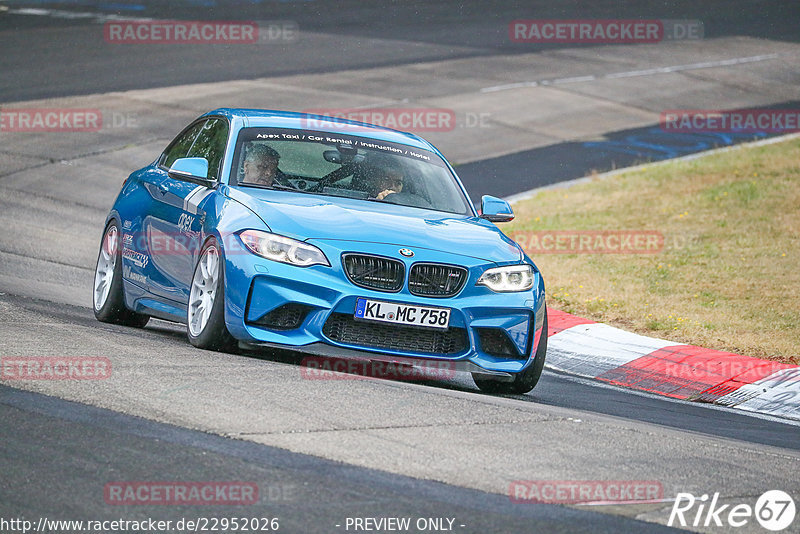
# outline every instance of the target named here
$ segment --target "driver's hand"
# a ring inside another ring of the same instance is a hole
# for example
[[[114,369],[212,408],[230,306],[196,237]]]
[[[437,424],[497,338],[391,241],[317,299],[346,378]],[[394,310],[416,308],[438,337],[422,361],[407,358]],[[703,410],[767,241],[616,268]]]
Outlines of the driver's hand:
[[[376,196],[377,201],[378,200],[382,200],[387,196],[390,194],[394,194],[397,192],[391,189],[387,189],[382,191]]]

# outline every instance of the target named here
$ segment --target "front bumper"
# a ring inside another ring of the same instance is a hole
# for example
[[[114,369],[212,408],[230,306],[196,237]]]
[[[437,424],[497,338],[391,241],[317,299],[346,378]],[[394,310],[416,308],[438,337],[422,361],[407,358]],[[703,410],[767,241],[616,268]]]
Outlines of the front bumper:
[[[311,354],[356,357],[384,361],[438,360],[451,362],[460,370],[493,375],[499,378],[511,376],[527,368],[536,353],[544,314],[544,284],[537,269],[534,287],[528,291],[513,293],[496,293],[475,283],[485,270],[497,265],[473,258],[429,250],[417,250],[413,259],[398,257],[396,245],[369,245],[369,254],[394,257],[406,263],[406,277],[412,264],[418,262],[433,262],[464,266],[469,270],[469,276],[462,290],[455,297],[443,298],[412,296],[405,283],[399,292],[386,292],[358,287],[348,280],[340,260],[341,254],[347,252],[365,253],[363,243],[336,242],[319,245],[333,266],[315,266],[303,268],[270,261],[244,251],[226,257],[226,324],[232,335],[245,344],[285,348]],[[447,331],[352,320],[358,297],[413,305],[451,308],[450,327]]]

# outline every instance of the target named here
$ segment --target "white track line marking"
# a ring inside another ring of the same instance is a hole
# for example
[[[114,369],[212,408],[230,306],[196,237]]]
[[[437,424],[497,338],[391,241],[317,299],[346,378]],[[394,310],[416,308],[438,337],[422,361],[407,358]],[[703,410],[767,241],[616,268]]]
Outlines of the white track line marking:
[[[45,16],[69,20],[82,19],[90,19],[94,22],[101,23],[112,21],[152,21],[153,19],[144,17],[126,16],[111,14],[103,14],[87,12],[76,12],[52,9],[30,8],[20,8],[16,9],[10,9],[6,11],[7,14],[37,16]]]
[[[702,69],[736,65],[770,60],[778,58],[780,54],[774,53],[762,55],[680,65],[669,66],[647,69],[606,74],[601,76],[590,75],[535,81],[513,83],[487,87],[480,89],[481,93],[495,92],[518,88],[590,82],[602,79],[613,79],[635,77]]]

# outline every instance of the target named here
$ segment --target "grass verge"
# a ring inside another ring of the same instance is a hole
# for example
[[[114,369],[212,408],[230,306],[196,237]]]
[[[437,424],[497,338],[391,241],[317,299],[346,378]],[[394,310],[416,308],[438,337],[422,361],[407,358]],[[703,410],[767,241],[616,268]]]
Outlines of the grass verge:
[[[550,307],[654,337],[798,365],[800,334],[800,140],[794,140],[718,153],[691,160],[659,164],[566,188],[544,191],[514,205],[517,220],[501,228],[524,246],[544,275]],[[582,231],[619,231],[663,236],[663,245],[640,253],[596,253],[619,243],[595,232],[580,247],[571,235]],[[559,242],[566,251],[552,252]],[[566,231],[567,237],[556,241],[560,231]]]

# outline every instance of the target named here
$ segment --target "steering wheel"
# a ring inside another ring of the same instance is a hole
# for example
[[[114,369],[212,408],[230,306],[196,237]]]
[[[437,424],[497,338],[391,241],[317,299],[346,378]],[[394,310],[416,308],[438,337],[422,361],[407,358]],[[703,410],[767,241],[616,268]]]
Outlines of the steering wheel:
[[[317,186],[318,190],[319,190],[335,182],[344,178],[353,173],[357,164],[353,163],[344,164],[344,165],[325,175],[318,181]]]

